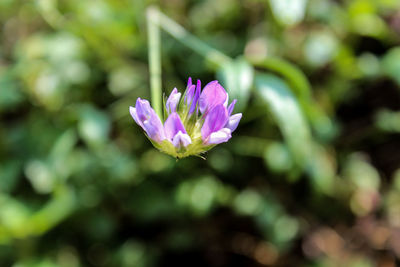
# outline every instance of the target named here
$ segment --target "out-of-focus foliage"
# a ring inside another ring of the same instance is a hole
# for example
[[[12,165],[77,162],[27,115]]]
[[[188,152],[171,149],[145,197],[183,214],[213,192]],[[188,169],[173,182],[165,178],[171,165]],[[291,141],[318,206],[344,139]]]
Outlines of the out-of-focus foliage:
[[[0,5],[0,266],[31,267],[66,266],[396,266],[400,258],[400,0],[251,0],[153,1],[131,0],[1,0]],[[200,39],[235,60],[213,67],[204,58],[166,33],[162,34],[162,78],[165,93],[169,93],[175,86],[183,90],[188,76],[208,81],[218,78],[233,97],[238,98],[237,110],[243,112],[243,119],[230,142],[215,148],[206,155],[207,160],[190,158],[178,161],[155,150],[129,116],[128,108],[138,97],[149,98],[149,82],[146,29],[146,8],[151,4],[157,4],[161,11]]]

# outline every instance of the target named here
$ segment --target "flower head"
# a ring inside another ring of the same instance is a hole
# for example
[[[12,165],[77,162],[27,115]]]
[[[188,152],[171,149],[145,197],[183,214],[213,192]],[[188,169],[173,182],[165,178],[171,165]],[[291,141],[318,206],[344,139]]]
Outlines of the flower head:
[[[166,116],[164,124],[151,107],[148,101],[138,98],[135,107],[130,107],[130,113],[135,121],[145,132],[147,136],[156,148],[174,157],[181,158],[192,155],[198,155],[207,151],[216,145],[228,141],[231,137],[232,132],[236,129],[242,116],[242,113],[232,114],[236,102],[235,98],[228,107],[228,101],[229,97],[226,91],[216,80],[209,83],[201,91],[201,83],[199,79],[195,86],[189,77],[186,90],[182,98],[180,93],[175,87],[166,100],[164,110]]]

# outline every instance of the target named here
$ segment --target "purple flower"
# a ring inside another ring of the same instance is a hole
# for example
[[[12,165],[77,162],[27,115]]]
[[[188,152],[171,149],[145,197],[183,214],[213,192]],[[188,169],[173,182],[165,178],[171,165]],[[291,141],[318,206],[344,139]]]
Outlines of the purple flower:
[[[232,114],[234,107],[237,101],[235,98],[228,107],[228,112],[229,116]]]
[[[217,132],[223,128],[227,122],[228,120],[228,113],[226,108],[221,104],[216,106],[208,113],[208,114],[205,119],[204,123],[201,129],[201,135],[204,142],[208,144],[214,143],[213,140],[210,140],[210,135]],[[222,142],[225,142],[229,139],[226,140]]]
[[[227,124],[224,126],[229,129],[230,129],[231,132],[235,131],[242,117],[242,115],[240,112],[229,117]]]
[[[196,105],[195,101],[193,101],[194,99],[196,87],[195,85],[191,85],[186,89],[186,93],[184,97],[184,101],[186,104],[186,105],[191,107],[192,104]]]
[[[168,113],[171,113],[176,111],[176,108],[179,102],[181,95],[176,88],[174,88],[167,100],[166,103],[166,109]]]
[[[181,102],[181,95],[175,87],[165,102],[165,108],[167,117],[163,126],[160,119],[152,108],[147,100],[137,99],[135,107],[130,107],[130,113],[137,124],[141,126],[156,147],[166,153],[178,158],[185,157],[191,155],[197,155],[208,150],[213,146],[228,141],[231,137],[233,131],[235,131],[242,117],[241,113],[232,115],[234,107],[236,103],[236,98],[228,107],[228,95],[224,88],[216,81],[209,82],[201,91],[201,83],[198,79],[196,85],[192,84],[192,79],[189,78],[184,96]],[[200,110],[200,116],[197,115]],[[195,112],[196,116],[192,116]]]
[[[197,103],[200,96],[201,88],[201,81],[199,80],[197,80],[197,85],[192,85],[192,81],[190,77],[188,81],[187,90],[185,95],[185,99],[186,105],[190,107],[189,110],[189,115],[193,113],[196,109]]]
[[[190,136],[188,135],[182,122],[179,116],[176,112],[171,113],[165,122],[164,126],[165,134],[167,138],[174,146],[178,148],[182,146],[185,147],[192,143]]]
[[[231,138],[231,134],[237,127],[242,116],[242,114],[240,113],[230,116],[229,116],[233,109],[234,103],[236,102],[234,99],[233,106],[231,103],[230,108],[232,105],[232,109],[230,112],[222,103],[216,106],[207,114],[203,125],[201,131],[202,138],[205,144],[217,144],[221,143],[226,142]]]
[[[133,118],[138,125],[140,125],[147,134],[149,138],[157,142],[162,142],[165,138],[164,128],[162,124],[160,119],[152,108],[147,100],[143,100],[138,98],[136,102],[136,107],[130,107],[130,113]]]
[[[225,90],[218,82],[219,81],[212,81],[205,86],[199,98],[199,104],[200,112],[204,114],[206,114],[214,107],[220,104],[222,104],[226,107],[228,100],[228,95]]]

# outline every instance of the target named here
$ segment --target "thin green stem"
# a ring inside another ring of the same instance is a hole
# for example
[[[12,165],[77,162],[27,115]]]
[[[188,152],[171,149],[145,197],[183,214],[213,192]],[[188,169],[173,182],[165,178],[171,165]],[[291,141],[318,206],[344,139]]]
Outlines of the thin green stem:
[[[160,34],[160,30],[158,25],[159,17],[159,13],[157,9],[151,6],[147,11],[147,20],[148,36],[149,50],[148,55],[149,59],[150,79],[151,96],[151,100],[152,106],[160,118],[162,118],[162,98],[161,75],[161,51]]]
[[[149,9],[152,13],[151,20],[154,14],[154,18],[153,22],[168,33],[173,37],[184,45],[193,50],[199,54],[205,57],[205,59],[211,63],[216,67],[219,67],[228,62],[232,60],[231,58],[216,49],[211,47],[201,40],[188,32],[187,30],[177,23],[165,15],[156,8],[150,7]]]

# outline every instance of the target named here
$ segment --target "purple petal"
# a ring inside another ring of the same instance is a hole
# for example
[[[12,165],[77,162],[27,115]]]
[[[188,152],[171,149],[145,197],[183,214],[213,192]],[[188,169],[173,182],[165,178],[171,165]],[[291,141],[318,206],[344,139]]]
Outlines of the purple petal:
[[[139,120],[140,121],[142,122],[150,118],[151,114],[153,109],[151,108],[150,104],[147,100],[143,100],[140,98],[138,98],[136,102],[135,109],[136,107],[136,113]]]
[[[129,110],[131,115],[134,120],[137,124],[143,128],[143,124],[142,123],[139,119],[137,115],[136,108],[135,108],[131,106],[130,105]]]
[[[185,134],[187,133],[181,120],[179,116],[176,112],[172,112],[167,119],[164,124],[164,128],[166,137],[171,141],[172,141],[175,135],[180,131]]]
[[[234,107],[237,101],[235,98],[228,107],[228,115],[230,116],[232,113],[234,109]]]
[[[176,108],[179,102],[181,95],[176,88],[174,88],[167,100],[166,104],[166,108],[168,113],[171,113],[176,111]]]
[[[229,119],[226,125],[225,124],[225,128],[227,128],[231,130],[231,132],[235,131],[242,117],[242,113],[238,113],[229,117]]]
[[[182,146],[185,147],[192,143],[191,139],[189,135],[184,133],[180,131],[178,131],[178,133],[173,137],[172,142],[173,145],[178,148]]]
[[[225,90],[218,82],[219,81],[212,81],[205,86],[199,98],[199,105],[201,113],[207,113],[214,107],[222,103],[225,107],[228,99],[228,95]]]
[[[164,129],[160,128],[161,122],[157,116],[157,119],[143,121],[143,128],[146,132],[149,137],[150,138],[155,141],[158,142],[160,142],[164,140],[165,139],[165,135],[163,130]]]
[[[185,88],[190,88],[188,87],[192,86],[192,79],[190,76],[188,79],[187,87]]]
[[[197,80],[196,90],[194,96],[193,102],[191,104],[190,111],[189,109],[189,114],[191,114],[195,111],[197,104],[198,101],[200,96],[201,90],[201,81],[199,80]]]
[[[192,85],[186,89],[186,93],[184,97],[184,99],[185,103],[189,106],[191,103],[194,97],[195,91],[195,85]]]
[[[218,131],[223,128],[226,124],[228,120],[228,112],[226,108],[226,107],[221,104],[216,106],[206,115],[206,117],[204,123],[201,129],[201,131],[202,139],[205,140],[209,137],[211,133]]]
[[[206,143],[209,144],[221,144],[219,143],[227,142],[231,137],[231,133],[230,129],[226,128],[224,128],[216,132],[213,132],[209,137]]]
[[[130,107],[130,113],[133,118],[137,124],[143,128],[147,134],[149,138],[157,142],[160,142],[165,139],[165,135],[163,126],[159,117],[151,107],[148,101],[138,98],[136,102],[136,107]]]

